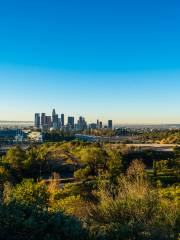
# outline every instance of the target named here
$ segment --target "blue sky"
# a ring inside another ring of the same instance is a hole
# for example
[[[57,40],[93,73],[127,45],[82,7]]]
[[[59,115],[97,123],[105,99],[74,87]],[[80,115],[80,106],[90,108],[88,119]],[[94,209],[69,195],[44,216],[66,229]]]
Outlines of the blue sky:
[[[55,107],[59,113],[63,112],[67,115],[84,115],[90,122],[98,118],[105,121],[111,117],[117,123],[165,123],[180,122],[180,99],[179,95],[180,87],[180,17],[179,13],[180,5],[179,0],[135,0],[110,0],[86,0],[69,0],[63,1],[59,0],[33,0],[29,1],[19,0],[5,0],[0,5],[0,120],[32,120],[34,112],[51,112],[51,108]]]

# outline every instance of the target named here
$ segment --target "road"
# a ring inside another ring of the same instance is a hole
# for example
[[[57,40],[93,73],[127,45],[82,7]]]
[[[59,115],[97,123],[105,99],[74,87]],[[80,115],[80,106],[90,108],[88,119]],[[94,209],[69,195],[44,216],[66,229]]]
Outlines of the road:
[[[173,150],[176,146],[180,147],[180,145],[174,144],[127,144],[125,145],[139,148],[144,149],[151,149],[157,151],[173,151]]]

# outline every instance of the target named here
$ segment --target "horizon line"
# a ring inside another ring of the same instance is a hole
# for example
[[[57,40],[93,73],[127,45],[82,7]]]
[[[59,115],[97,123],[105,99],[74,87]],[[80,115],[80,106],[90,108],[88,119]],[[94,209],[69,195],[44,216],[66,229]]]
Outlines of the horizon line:
[[[133,125],[138,125],[136,126],[141,125],[180,125],[180,123],[175,123],[171,122],[165,123],[160,123],[156,122],[158,123],[114,123],[114,127],[116,125],[126,125],[130,126]],[[34,121],[30,120],[0,120],[0,123],[6,123],[4,122],[9,123],[34,123]]]

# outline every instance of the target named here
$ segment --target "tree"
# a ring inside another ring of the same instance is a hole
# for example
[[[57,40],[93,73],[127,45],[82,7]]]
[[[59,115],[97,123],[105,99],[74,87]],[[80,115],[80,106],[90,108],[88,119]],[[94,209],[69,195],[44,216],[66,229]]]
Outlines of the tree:
[[[22,206],[28,207],[35,207],[42,208],[46,207],[49,199],[49,196],[46,185],[45,185],[41,183],[35,183],[33,180],[29,179],[24,179],[21,183],[12,188],[11,189],[8,195],[5,187],[4,192],[6,194],[4,197],[4,201],[7,203],[13,201],[18,204]],[[7,186],[8,188],[10,187],[8,186]]]
[[[86,168],[80,169],[75,172],[74,175],[75,178],[84,182],[85,181],[87,180],[89,175],[91,171],[90,167],[87,166]]]
[[[108,151],[108,160],[106,164],[107,169],[108,173],[109,176],[112,181],[113,182],[115,183],[118,177],[119,177],[123,170],[122,161],[122,156],[121,151],[117,150],[118,149],[113,149],[112,151],[112,149]]]
[[[100,188],[97,193],[99,197],[99,204],[93,206],[90,212],[88,222],[93,232],[96,232],[99,237],[106,240],[122,240],[126,239],[143,240],[172,240],[177,239],[179,228],[178,230],[179,224],[180,211],[175,202],[167,200],[161,197],[158,192],[151,187],[148,182],[143,164],[136,160],[132,163],[127,172],[126,175],[120,177],[117,188],[119,189],[114,197],[109,191],[109,187],[104,182],[104,186]]]
[[[93,238],[89,238],[89,233],[85,230],[80,222],[76,218],[66,215],[60,211],[52,212],[47,211],[47,209],[39,209],[35,207],[26,206],[22,206],[16,202],[12,202],[5,205],[0,202],[0,239],[3,240],[61,240],[59,239],[68,240],[87,240]]]
[[[89,147],[82,150],[81,150],[80,154],[80,158],[82,163],[89,166],[93,174],[97,174],[97,170],[99,165],[103,165],[105,164],[106,154],[101,148],[97,147]]]
[[[25,151],[20,148],[19,146],[15,146],[15,147],[10,148],[7,153],[5,157],[3,158],[3,162],[10,165],[10,167],[17,171],[21,172],[24,168],[24,162],[26,159],[26,155]]]
[[[154,177],[157,177],[157,161],[155,159],[153,162],[153,165]]]

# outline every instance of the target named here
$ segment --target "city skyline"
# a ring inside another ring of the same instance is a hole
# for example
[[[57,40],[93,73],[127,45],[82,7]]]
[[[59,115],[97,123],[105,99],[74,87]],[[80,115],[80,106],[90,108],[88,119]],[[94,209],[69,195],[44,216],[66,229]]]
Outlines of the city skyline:
[[[52,130],[54,129],[55,130],[59,129],[67,131],[70,130],[70,131],[73,130],[79,131],[77,130],[94,129],[104,129],[102,128],[112,129],[114,128],[112,119],[107,121],[108,122],[104,123],[99,119],[98,119],[95,121],[91,122],[87,122],[85,118],[86,117],[80,116],[77,119],[73,116],[65,116],[64,113],[59,114],[55,109],[52,109],[52,113],[47,115],[48,114],[44,112],[34,114],[34,127],[38,129],[47,130],[47,129]]]
[[[34,121],[34,112],[50,112],[53,107],[59,112],[64,112],[65,116],[72,115],[77,118],[81,115],[85,116],[88,122],[92,122],[96,119],[101,119],[104,123],[113,118],[113,124],[153,124],[180,123],[179,97],[180,85],[180,63],[179,59],[180,53],[180,17],[179,13],[180,3],[176,1],[148,1],[138,0],[118,1],[114,0],[110,1],[93,0],[89,3],[81,0],[73,1],[38,1],[33,0],[29,3],[21,0],[14,1],[10,0],[2,3],[0,11],[0,85],[1,89],[0,98],[0,120],[29,121]]]

